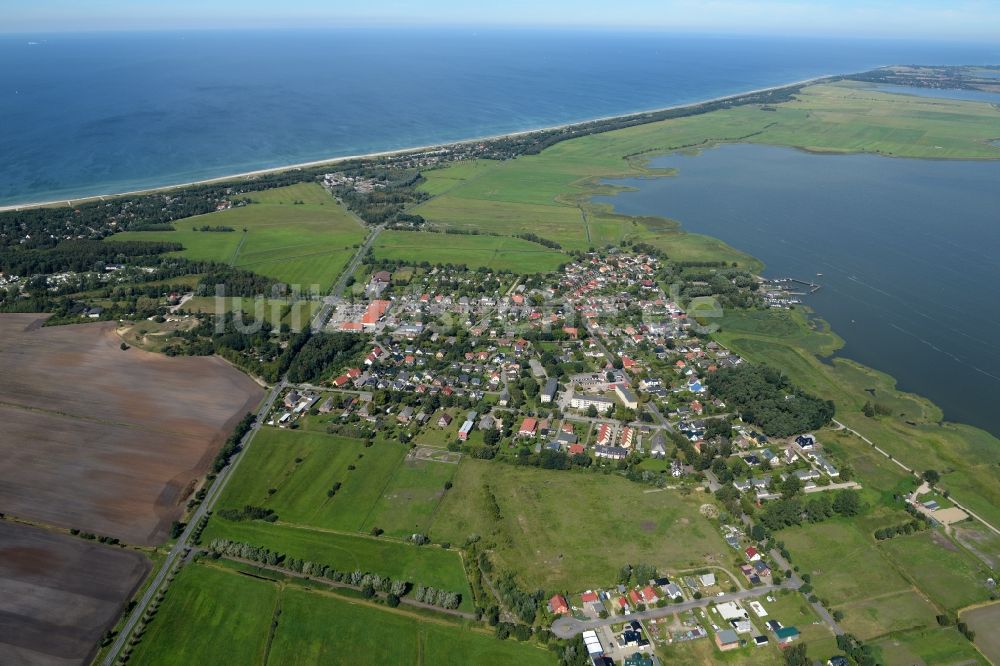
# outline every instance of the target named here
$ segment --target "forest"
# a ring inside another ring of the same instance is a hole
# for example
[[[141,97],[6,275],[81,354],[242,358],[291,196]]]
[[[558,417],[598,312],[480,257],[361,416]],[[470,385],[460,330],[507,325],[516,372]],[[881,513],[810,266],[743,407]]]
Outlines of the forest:
[[[811,395],[796,387],[778,370],[761,365],[744,363],[732,368],[726,368],[709,375],[706,382],[711,393],[726,403],[728,407],[739,412],[742,419],[759,427],[769,436],[785,437],[816,429],[828,423],[834,417],[834,406],[832,402]]]

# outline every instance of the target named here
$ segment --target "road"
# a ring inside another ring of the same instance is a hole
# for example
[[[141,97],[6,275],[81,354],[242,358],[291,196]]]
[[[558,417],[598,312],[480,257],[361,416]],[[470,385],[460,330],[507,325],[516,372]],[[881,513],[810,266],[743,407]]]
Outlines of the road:
[[[245,454],[260,428],[267,413],[286,384],[283,380],[273,388],[257,414],[257,418],[250,430],[244,437],[241,443],[241,450],[233,458],[230,464],[221,470],[207,492],[205,499],[192,515],[185,529],[167,555],[148,588],[139,600],[102,661],[103,666],[112,666],[154,597],[161,587],[169,572],[190,548],[188,542],[201,519],[209,513]]]
[[[311,326],[314,332],[319,332],[332,313],[334,309],[340,302],[347,287],[347,282],[357,269],[369,249],[380,234],[386,228],[385,224],[374,227],[333,286],[329,295],[324,298],[324,306],[313,319]]]
[[[858,437],[871,446],[878,452],[915,477],[919,480],[923,480],[920,474],[893,457],[891,454],[878,446],[871,440],[857,431],[834,419],[832,422],[839,428]],[[965,512],[974,519],[981,523],[994,533],[1000,535],[1000,530],[995,526],[971,510],[965,505],[961,504],[953,495],[949,495],[949,501],[957,507]]]
[[[627,616],[612,616],[605,619],[583,620],[564,616],[556,619],[551,628],[552,632],[561,639],[568,639],[584,631],[620,623],[626,620],[646,620],[663,618],[677,613],[704,607],[713,604],[759,597],[784,589],[797,590],[802,584],[801,580],[794,578],[780,584],[741,590],[733,593],[727,593],[720,596],[707,597],[685,601],[681,603],[673,603],[666,606],[633,613]]]

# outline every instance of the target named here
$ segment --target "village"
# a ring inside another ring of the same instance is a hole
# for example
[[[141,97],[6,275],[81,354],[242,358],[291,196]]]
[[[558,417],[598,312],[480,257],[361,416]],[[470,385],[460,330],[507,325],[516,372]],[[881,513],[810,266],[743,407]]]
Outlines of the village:
[[[727,484],[741,499],[758,505],[781,497],[781,486],[790,475],[796,478],[805,493],[861,487],[844,473],[812,433],[783,438],[769,438],[731,412],[709,389],[707,379],[720,369],[739,366],[743,360],[701,332],[700,326],[658,282],[660,260],[647,254],[610,253],[570,263],[549,281],[480,272],[408,271],[402,280],[390,270],[375,270],[333,314],[325,329],[367,336],[370,342],[353,364],[333,369],[328,383],[289,388],[267,419],[271,426],[294,429],[309,419],[309,427],[395,439],[426,455],[440,450],[487,459],[539,456],[542,466],[640,470],[629,478],[659,488],[715,491]],[[638,665],[653,664],[655,645],[707,639],[721,652],[745,646],[789,645],[799,637],[799,628],[781,623],[787,599],[803,584],[774,553],[760,552],[743,525],[719,523],[721,534],[740,561],[735,567],[676,572],[609,587],[593,587],[602,581],[579,581],[579,591],[553,595],[547,605],[555,630],[570,621],[573,634],[581,628],[591,657]],[[727,455],[714,458],[713,466],[697,469],[682,451],[697,455],[728,440]],[[480,297],[462,296],[483,283],[504,288],[483,290]]]

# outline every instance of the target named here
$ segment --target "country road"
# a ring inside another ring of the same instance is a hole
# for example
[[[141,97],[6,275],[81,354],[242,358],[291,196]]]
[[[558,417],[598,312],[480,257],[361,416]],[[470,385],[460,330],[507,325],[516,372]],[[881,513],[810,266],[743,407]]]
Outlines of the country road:
[[[387,227],[383,224],[373,228],[363,243],[342,272],[333,286],[329,295],[324,298],[324,306],[316,315],[311,324],[312,330],[316,332],[320,331],[328,320],[335,308],[340,302],[347,287],[347,281],[354,273],[368,251],[382,231]]]
[[[209,513],[249,448],[263,421],[263,417],[269,410],[286,384],[283,380],[274,386],[266,400],[258,411],[256,420],[241,442],[241,449],[233,458],[230,464],[221,470],[210,487],[202,504],[195,510],[183,532],[169,552],[145,592],[139,600],[102,661],[103,666],[112,666],[154,597],[161,588],[169,572],[190,548],[188,542],[201,519]]]

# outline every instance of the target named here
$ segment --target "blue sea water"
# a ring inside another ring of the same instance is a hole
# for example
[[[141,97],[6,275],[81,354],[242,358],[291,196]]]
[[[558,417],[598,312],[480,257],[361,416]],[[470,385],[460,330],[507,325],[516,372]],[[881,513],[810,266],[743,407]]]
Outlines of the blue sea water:
[[[718,238],[766,262],[765,276],[795,278],[822,284],[820,291],[803,299],[846,341],[839,354],[893,375],[901,388],[929,398],[942,408],[947,419],[976,425],[1000,437],[1000,413],[996,410],[1000,387],[1000,315],[996,286],[1000,263],[994,248],[1000,247],[1000,162],[898,159],[869,155],[822,155],[781,147],[735,143],[689,155],[672,154],[651,161],[652,166],[678,169],[676,177],[610,181],[636,189],[597,199],[626,214],[666,216],[680,221],[686,229]]]
[[[168,32],[119,34],[0,35],[0,204],[67,198],[169,184],[298,162],[477,137],[683,103],[826,74],[852,72],[894,62],[987,64],[1000,61],[1000,46],[893,41],[754,38],[589,31],[434,29],[356,29],[313,31]]]

